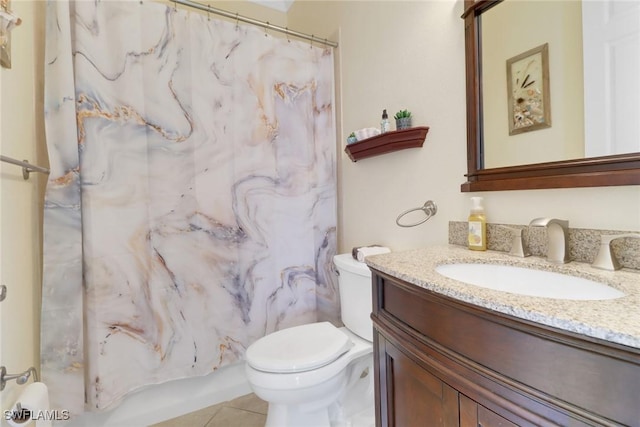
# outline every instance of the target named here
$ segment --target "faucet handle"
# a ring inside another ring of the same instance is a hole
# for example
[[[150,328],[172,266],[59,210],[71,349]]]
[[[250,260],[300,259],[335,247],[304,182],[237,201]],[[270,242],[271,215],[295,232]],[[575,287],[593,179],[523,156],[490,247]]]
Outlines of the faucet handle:
[[[523,240],[522,235],[522,229],[502,225],[498,225],[499,228],[505,229],[511,231],[512,235],[512,241],[510,250],[509,255],[520,257],[526,257],[530,255],[530,253],[526,247]]]
[[[598,253],[591,266],[597,268],[612,271],[619,270],[621,267],[614,254],[613,253],[610,243],[615,239],[628,237],[629,238],[640,238],[640,234],[626,233],[627,234],[609,235],[601,235],[601,244]]]

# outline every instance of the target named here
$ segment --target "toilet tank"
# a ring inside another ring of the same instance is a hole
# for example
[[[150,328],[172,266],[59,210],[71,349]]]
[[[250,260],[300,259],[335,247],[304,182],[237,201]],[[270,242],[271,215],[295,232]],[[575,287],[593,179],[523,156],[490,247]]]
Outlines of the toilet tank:
[[[341,313],[342,321],[349,330],[366,340],[373,341],[373,326],[370,317],[372,310],[372,293],[371,272],[366,264],[356,261],[349,252],[348,254],[335,255],[333,259],[337,270],[339,279],[338,281],[341,306]]]

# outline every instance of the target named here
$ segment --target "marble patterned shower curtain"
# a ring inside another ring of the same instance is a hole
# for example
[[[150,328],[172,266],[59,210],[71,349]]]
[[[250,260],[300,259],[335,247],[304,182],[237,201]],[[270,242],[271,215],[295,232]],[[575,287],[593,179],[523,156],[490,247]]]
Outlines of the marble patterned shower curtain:
[[[111,408],[128,392],[146,385],[208,373],[243,358],[246,347],[261,336],[280,328],[321,320],[337,321],[339,304],[330,260],[335,251],[336,203],[332,52],[304,43],[265,36],[261,30],[146,1],[52,1],[48,4],[45,85],[46,134],[51,166],[45,205],[44,271],[41,354],[44,381],[50,386],[53,407],[78,412]]]

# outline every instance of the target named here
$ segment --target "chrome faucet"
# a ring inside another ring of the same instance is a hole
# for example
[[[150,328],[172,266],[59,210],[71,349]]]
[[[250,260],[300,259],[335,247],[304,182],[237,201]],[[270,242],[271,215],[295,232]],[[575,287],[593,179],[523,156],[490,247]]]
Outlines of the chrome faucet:
[[[547,259],[549,262],[561,264],[569,262],[568,243],[568,226],[569,222],[567,220],[563,220],[548,218],[536,218],[530,222],[529,226],[543,226],[547,227],[548,240],[547,243]]]
[[[601,235],[601,244],[597,255],[592,264],[592,267],[606,270],[614,271],[622,268],[613,253],[610,243],[614,240],[620,238],[640,238],[640,234],[628,234],[610,235]]]

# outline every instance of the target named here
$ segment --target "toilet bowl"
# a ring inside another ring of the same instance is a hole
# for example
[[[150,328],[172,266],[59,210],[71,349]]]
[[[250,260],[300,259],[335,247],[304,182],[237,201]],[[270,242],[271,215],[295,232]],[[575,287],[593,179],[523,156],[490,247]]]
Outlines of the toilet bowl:
[[[349,253],[333,257],[339,277],[342,319],[345,326],[338,328],[328,322],[313,323],[280,330],[258,340],[247,349],[245,369],[249,383],[257,396],[269,403],[266,427],[338,427],[352,425],[351,420],[358,419],[358,426],[374,425],[374,402],[372,340],[373,331],[370,316],[372,303],[371,296],[371,273],[367,266],[354,260]]]

